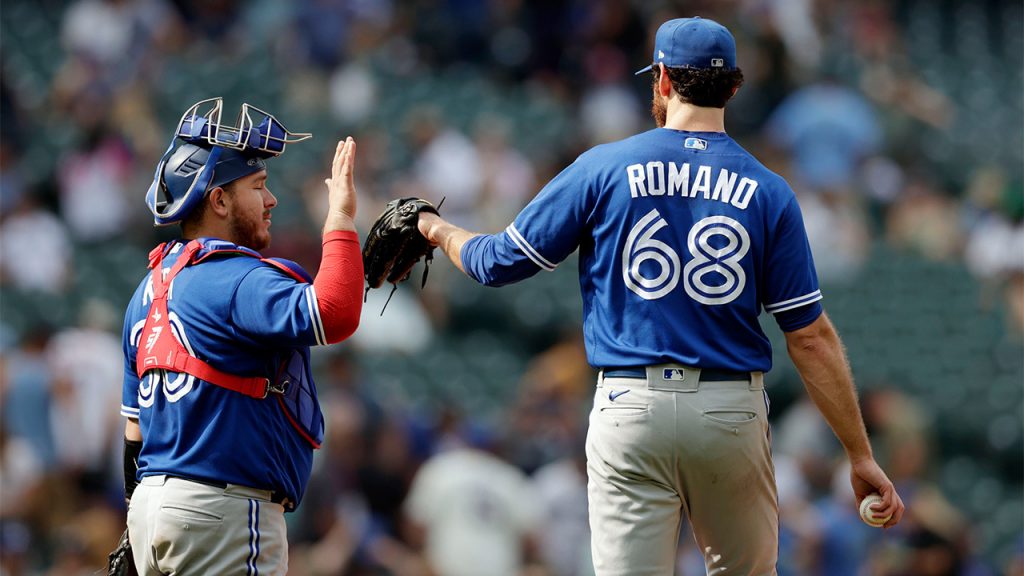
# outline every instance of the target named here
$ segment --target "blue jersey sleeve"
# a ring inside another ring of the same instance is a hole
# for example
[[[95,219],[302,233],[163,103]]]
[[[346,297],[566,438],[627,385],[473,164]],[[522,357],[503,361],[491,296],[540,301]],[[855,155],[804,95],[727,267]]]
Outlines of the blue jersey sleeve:
[[[270,266],[258,266],[245,275],[236,288],[231,305],[231,319],[235,327],[243,334],[255,340],[270,343],[277,347],[322,345],[326,343],[315,291],[312,284],[301,283]]]
[[[593,205],[593,185],[586,167],[585,159],[581,157],[555,177],[521,212],[502,234],[476,237],[465,244],[460,255],[465,269],[472,278],[486,285],[498,286],[522,280],[535,274],[542,269],[551,271],[578,247],[582,233],[588,224]]]
[[[136,310],[143,289],[141,286],[133,297],[126,311],[122,333],[122,347],[124,359],[124,365],[120,414],[128,418],[139,419],[139,410],[138,393],[140,380],[136,371],[136,353],[139,334],[144,325],[144,318],[136,321]],[[148,282],[148,275],[141,285],[145,286]]]
[[[773,231],[771,243],[766,253],[765,278],[763,289],[762,303],[765,310],[774,315],[781,329],[791,331],[804,327],[814,321],[821,313],[821,294],[814,264],[801,213],[795,196],[791,196],[785,206]]]

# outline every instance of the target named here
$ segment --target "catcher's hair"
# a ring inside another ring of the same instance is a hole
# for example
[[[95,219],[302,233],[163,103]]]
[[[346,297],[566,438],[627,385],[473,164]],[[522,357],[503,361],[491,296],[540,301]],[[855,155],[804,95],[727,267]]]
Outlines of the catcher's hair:
[[[744,80],[743,73],[739,67],[732,70],[676,68],[666,67],[666,71],[673,88],[682,102],[702,107],[724,108],[727,101],[731,99],[735,89],[741,86]],[[660,77],[660,67],[654,66],[652,70],[652,84],[656,84]]]

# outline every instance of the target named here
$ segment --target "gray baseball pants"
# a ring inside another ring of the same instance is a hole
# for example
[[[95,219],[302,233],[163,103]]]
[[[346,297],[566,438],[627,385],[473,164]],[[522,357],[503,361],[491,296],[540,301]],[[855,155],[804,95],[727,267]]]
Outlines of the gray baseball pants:
[[[778,512],[762,373],[752,373],[749,381],[716,382],[700,381],[700,370],[676,365],[647,366],[647,379],[599,376],[586,444],[590,524],[592,531],[592,553],[597,576],[670,576],[674,573],[681,518],[687,515],[709,575],[752,576],[775,575],[778,543]]]
[[[138,573],[143,576],[173,575],[283,575],[287,572],[288,548],[283,506],[271,502],[271,491],[232,485],[222,488],[177,478],[162,476],[144,477],[135,490],[129,506],[128,517],[129,536]]]

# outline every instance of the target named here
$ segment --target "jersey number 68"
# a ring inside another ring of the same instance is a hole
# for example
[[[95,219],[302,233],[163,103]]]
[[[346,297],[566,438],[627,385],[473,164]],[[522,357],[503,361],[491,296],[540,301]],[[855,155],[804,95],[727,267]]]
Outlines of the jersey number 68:
[[[740,262],[750,249],[750,235],[738,221],[725,216],[709,216],[695,223],[687,234],[687,245],[691,259],[682,267],[677,252],[669,245],[652,237],[669,223],[653,208],[630,230],[622,254],[622,273],[624,282],[629,289],[645,300],[656,300],[670,293],[677,285],[682,275],[685,292],[695,301],[709,305],[721,305],[735,300],[742,292],[746,283],[746,274]],[[640,265],[651,260],[656,266],[655,275],[649,275],[652,271],[648,265],[643,272]],[[712,238],[717,236],[725,237],[725,245],[718,241],[712,246]],[[708,283],[708,274],[725,281]]]

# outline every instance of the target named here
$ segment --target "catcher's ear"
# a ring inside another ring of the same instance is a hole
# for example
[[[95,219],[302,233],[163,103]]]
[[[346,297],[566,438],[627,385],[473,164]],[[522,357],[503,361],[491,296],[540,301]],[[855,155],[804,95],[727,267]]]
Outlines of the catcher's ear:
[[[230,199],[224,188],[218,186],[209,191],[207,198],[207,202],[211,210],[219,216],[224,217],[228,216]]]

